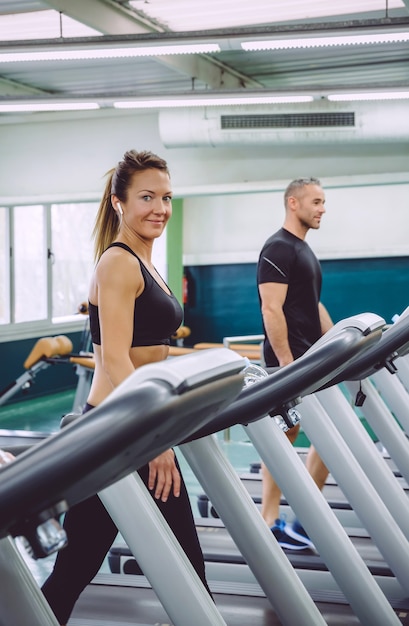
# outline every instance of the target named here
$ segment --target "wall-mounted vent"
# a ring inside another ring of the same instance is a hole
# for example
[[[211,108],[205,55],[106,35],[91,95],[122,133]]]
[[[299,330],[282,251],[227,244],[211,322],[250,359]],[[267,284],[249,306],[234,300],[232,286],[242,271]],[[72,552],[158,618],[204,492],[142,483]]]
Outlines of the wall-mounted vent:
[[[166,147],[232,146],[257,145],[287,146],[292,145],[328,145],[360,143],[407,143],[409,139],[409,118],[407,100],[355,102],[333,102],[320,99],[309,103],[286,104],[231,107],[192,107],[188,109],[164,109],[159,112],[159,127],[161,140]]]
[[[231,115],[221,115],[221,129],[227,130],[238,129],[287,128],[306,128],[329,127],[355,127],[355,112],[336,112],[326,113],[322,112],[320,113],[300,113],[278,114]]]

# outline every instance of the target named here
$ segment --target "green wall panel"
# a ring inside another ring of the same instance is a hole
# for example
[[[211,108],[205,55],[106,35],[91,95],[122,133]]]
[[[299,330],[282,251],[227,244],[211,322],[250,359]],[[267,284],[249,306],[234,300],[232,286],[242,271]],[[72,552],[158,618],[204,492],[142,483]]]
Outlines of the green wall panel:
[[[183,273],[182,250],[183,226],[183,199],[174,199],[172,202],[172,217],[168,223],[167,228],[167,253],[168,275],[168,284],[171,289],[178,300],[182,303],[182,279]]]
[[[370,259],[353,259],[322,262],[323,272],[323,279],[322,300],[327,306],[336,321],[348,316],[367,311],[379,314],[390,324],[393,315],[401,313],[409,304],[409,257],[394,257],[390,258]]]
[[[189,338],[189,345],[202,341],[210,341],[221,342],[224,336],[234,335],[257,334],[262,332],[256,283],[256,264],[238,264],[236,265],[192,266],[185,268],[189,286],[189,301],[185,308],[185,323],[192,329],[192,334]],[[322,300],[327,307],[334,321],[359,313],[368,311],[380,314],[389,324],[393,315],[401,313],[409,304],[409,257],[392,257],[388,258],[322,261],[323,281]]]

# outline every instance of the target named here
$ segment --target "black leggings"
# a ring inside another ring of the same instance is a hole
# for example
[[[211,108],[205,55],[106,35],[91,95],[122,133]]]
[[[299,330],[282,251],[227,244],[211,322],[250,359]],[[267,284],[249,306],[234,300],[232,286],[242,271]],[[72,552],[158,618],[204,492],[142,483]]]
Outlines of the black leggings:
[[[68,539],[67,547],[58,552],[53,571],[43,585],[42,590],[56,617],[60,624],[66,624],[80,594],[98,572],[118,532],[117,528],[97,495],[71,507],[65,516],[64,525]],[[154,498],[156,503],[209,593],[210,593],[205,576],[205,567],[187,491],[182,477],[180,497],[175,498],[171,492],[166,503]],[[137,471],[147,487],[149,466],[145,465]],[[84,412],[92,407],[86,405]],[[176,458],[176,464],[180,472]]]

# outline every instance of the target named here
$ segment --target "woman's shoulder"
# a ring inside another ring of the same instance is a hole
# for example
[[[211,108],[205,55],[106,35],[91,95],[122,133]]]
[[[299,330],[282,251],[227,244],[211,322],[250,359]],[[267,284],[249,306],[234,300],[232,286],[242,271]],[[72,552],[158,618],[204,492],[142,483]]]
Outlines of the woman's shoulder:
[[[95,276],[98,283],[105,281],[111,281],[116,284],[129,284],[133,286],[143,281],[142,276],[141,263],[138,257],[129,253],[121,247],[115,246],[107,248],[101,256],[95,269]]]
[[[97,267],[102,264],[108,265],[115,264],[128,264],[139,265],[141,264],[141,260],[137,254],[133,251],[131,247],[121,242],[114,242],[107,247],[99,259]]]

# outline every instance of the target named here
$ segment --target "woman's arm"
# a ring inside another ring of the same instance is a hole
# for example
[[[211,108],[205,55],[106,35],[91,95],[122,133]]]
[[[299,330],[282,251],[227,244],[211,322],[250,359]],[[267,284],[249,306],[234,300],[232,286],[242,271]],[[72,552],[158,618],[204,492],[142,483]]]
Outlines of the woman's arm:
[[[143,292],[144,282],[138,261],[130,255],[114,249],[107,251],[101,259],[96,272],[96,282],[98,297],[99,314],[101,333],[101,353],[103,369],[110,381],[113,389],[131,374],[135,369],[130,356],[133,332],[135,298]],[[175,453],[171,449],[164,452],[149,463],[149,473],[148,486],[150,490],[154,490],[154,497],[165,502],[168,498],[171,491],[177,498],[180,494],[181,478],[175,464]]]
[[[135,370],[130,355],[133,331],[135,298],[143,291],[144,283],[138,261],[128,253],[115,249],[110,249],[102,256],[96,270],[95,279],[101,336],[101,357],[103,370],[114,388],[122,382]]]

